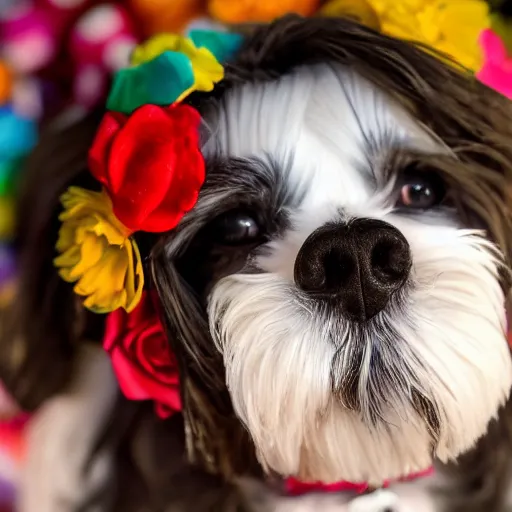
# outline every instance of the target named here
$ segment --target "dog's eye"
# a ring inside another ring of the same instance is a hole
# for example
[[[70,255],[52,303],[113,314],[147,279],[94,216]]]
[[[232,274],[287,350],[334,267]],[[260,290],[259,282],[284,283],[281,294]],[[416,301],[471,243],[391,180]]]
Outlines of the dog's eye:
[[[398,200],[398,206],[414,209],[427,209],[437,205],[443,200],[444,194],[444,189],[439,180],[434,177],[424,176],[411,176],[406,178],[400,190],[400,196]]]
[[[261,230],[259,225],[254,216],[247,212],[238,210],[228,212],[218,217],[213,223],[211,227],[213,236],[218,243],[226,245],[246,245],[256,243],[261,237]]]

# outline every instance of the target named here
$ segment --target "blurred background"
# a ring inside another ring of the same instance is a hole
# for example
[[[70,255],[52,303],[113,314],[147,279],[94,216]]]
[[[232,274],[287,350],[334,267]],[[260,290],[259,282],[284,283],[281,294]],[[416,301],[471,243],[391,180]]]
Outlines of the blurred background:
[[[132,49],[143,39],[161,32],[185,33],[194,28],[232,29],[245,22],[268,22],[291,11],[306,16],[350,16],[375,29],[393,36],[419,41],[446,53],[473,73],[485,84],[512,99],[512,0],[122,0],[109,2],[93,0],[0,0],[0,308],[10,300],[16,282],[16,255],[11,245],[14,221],[14,206],[18,183],[22,176],[24,160],[36,143],[41,125],[57,118],[79,116],[104,103],[112,76],[120,69],[127,66]],[[29,419],[10,402],[0,384],[0,512],[11,512],[20,462],[23,456],[23,427]]]

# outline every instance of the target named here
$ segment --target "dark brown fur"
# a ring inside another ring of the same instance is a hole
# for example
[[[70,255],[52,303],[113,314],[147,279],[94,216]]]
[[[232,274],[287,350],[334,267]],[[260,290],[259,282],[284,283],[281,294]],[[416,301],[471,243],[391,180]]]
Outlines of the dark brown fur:
[[[508,267],[512,259],[512,107],[508,101],[451,64],[444,64],[418,47],[383,36],[350,21],[318,18],[307,20],[292,16],[256,30],[233,63],[226,65],[226,79],[209,95],[195,94],[189,101],[204,112],[229,88],[248,82],[274,80],[297,66],[329,61],[352,68],[389,94],[450,147],[456,157],[435,157],[421,164],[440,173],[450,187],[451,199],[468,225],[484,227],[504,252]],[[135,411],[126,417],[116,412],[102,442],[116,447],[119,471],[112,510],[128,512],[148,507],[152,510],[239,510],[245,499],[230,482],[234,476],[258,473],[250,438],[235,417],[225,385],[222,360],[213,348],[205,321],[203,298],[185,282],[179,261],[186,253],[186,244],[173,262],[167,259],[162,248],[180,234],[180,228],[153,247],[149,264],[163,304],[165,324],[178,359],[182,378],[185,438],[181,438],[181,418],[158,424],[147,406],[127,403],[120,397],[120,408]],[[46,133],[29,164],[19,207],[18,244],[21,253],[19,298],[0,324],[4,330],[0,340],[0,375],[21,405],[31,410],[64,387],[72,371],[75,349],[82,338],[101,339],[101,321],[83,311],[74,297],[70,286],[59,279],[52,264],[58,227],[59,195],[71,184],[93,187],[86,168],[86,154],[99,118],[94,115],[63,133]],[[461,458],[459,466],[450,469],[459,475],[449,510],[499,511],[511,455],[510,434],[512,423],[511,407],[507,406],[473,453]],[[201,494],[206,501],[202,506],[193,501]],[[125,496],[126,488],[135,493]],[[195,469],[187,460],[199,465]]]

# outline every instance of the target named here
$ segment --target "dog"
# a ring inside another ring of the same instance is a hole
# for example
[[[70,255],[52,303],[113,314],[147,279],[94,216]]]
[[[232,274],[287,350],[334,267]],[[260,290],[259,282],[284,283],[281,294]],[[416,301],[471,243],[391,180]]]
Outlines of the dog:
[[[456,64],[426,48],[382,35],[351,20],[289,17],[252,29],[237,56],[225,65],[225,78],[209,93],[194,93],[186,100],[202,114],[201,140],[208,173],[197,204],[174,230],[162,236],[144,235],[138,240],[151,286],[158,293],[168,339],[179,364],[183,413],[161,422],[146,403],[129,402],[117,393],[112,378],[105,394],[90,391],[88,400],[99,403],[96,416],[78,392],[71,401],[67,386],[83,360],[84,346],[102,343],[103,319],[86,311],[67,283],[60,281],[52,264],[58,229],[59,197],[69,185],[90,185],[86,154],[103,113],[94,113],[68,127],[50,126],[29,161],[21,193],[17,245],[21,254],[18,297],[1,322],[0,377],[21,406],[47,418],[29,448],[37,475],[58,464],[67,476],[66,493],[51,481],[22,512],[31,512],[51,494],[48,511],[285,510],[302,502],[280,495],[280,481],[289,474],[303,480],[367,482],[373,488],[436,464],[444,488],[430,491],[440,511],[506,511],[510,466],[512,364],[506,334],[512,248],[512,108],[508,100],[483,85]],[[82,444],[74,458],[71,438],[51,431],[51,418],[66,417],[66,410],[80,410],[67,427]],[[345,506],[343,497],[330,495],[313,506],[330,503]],[[48,442],[55,447],[55,458],[36,456]],[[34,476],[23,484],[22,495],[29,496]]]

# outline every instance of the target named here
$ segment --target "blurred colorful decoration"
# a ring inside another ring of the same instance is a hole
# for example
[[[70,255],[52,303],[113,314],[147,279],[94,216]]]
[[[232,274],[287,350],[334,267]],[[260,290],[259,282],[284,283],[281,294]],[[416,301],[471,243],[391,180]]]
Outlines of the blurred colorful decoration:
[[[318,14],[320,15],[332,17],[346,17],[351,18],[375,30],[380,30],[381,26],[379,17],[376,11],[369,1],[363,0],[329,0],[319,9]]]
[[[319,10],[326,15],[347,16],[355,18],[375,29],[379,29],[388,35],[425,44],[445,54],[474,72],[481,68],[483,55],[478,43],[478,35],[490,26],[489,6],[485,0],[330,0]]]
[[[14,251],[6,244],[0,244],[0,308],[6,307],[11,299],[14,292],[16,263]],[[1,420],[1,413],[0,418]]]
[[[73,82],[73,93],[76,102],[85,107],[93,107],[101,103],[108,89],[110,76],[120,69],[128,66],[130,54],[138,42],[131,19],[125,9],[120,6],[112,4],[102,4],[92,8],[80,17],[71,32],[68,49],[69,55],[75,66],[75,74]]]
[[[24,440],[24,432],[29,419],[27,415],[16,413],[10,400],[0,388],[0,418],[2,418],[2,413],[9,410],[10,414],[14,414],[0,423],[0,511],[5,512],[14,510],[12,507],[15,500],[17,482],[20,480],[25,445]]]
[[[37,140],[37,125],[33,120],[21,117],[17,113],[10,104],[0,107],[0,163],[4,163],[16,160],[28,153],[33,147]]]
[[[494,32],[501,38],[504,44],[506,51],[508,55],[512,55],[512,14],[510,18],[507,18],[497,13],[493,13],[491,17],[491,27]]]
[[[491,29],[503,40],[508,56],[512,55],[512,0],[489,0],[491,8]]]
[[[16,189],[17,173],[21,164],[21,162],[17,160],[4,160],[0,162],[0,197],[4,197],[9,196],[13,197]]]
[[[5,104],[11,96],[13,83],[13,78],[11,70],[5,62],[0,61],[0,105]]]
[[[0,239],[7,239],[11,237],[13,233],[14,221],[14,217],[13,202],[12,198],[0,197]]]
[[[512,55],[507,55],[506,47],[504,43],[496,33],[489,29],[482,32],[480,36],[480,41],[485,54],[485,61],[483,66],[477,74],[478,79],[485,84],[512,99]]]
[[[35,2],[20,0],[9,10],[8,15],[3,18],[1,23],[2,37],[2,52],[5,58],[17,73],[25,74],[37,71],[50,64],[56,57],[59,50],[60,41],[70,19],[77,14],[77,10],[85,4],[84,0],[77,2],[69,2],[70,6],[65,2],[54,3],[50,0]]]
[[[108,88],[108,81],[111,73],[126,65],[130,53],[138,40],[131,15],[120,2],[107,3],[96,0],[20,0],[0,19],[0,40],[1,56],[14,72],[14,85],[13,102],[29,106],[23,111],[39,117],[44,116],[52,106],[57,110],[66,104],[73,103],[89,109],[101,103]],[[0,95],[2,90],[2,70],[0,66]],[[22,90],[22,94],[18,94],[18,88]]]
[[[31,151],[37,140],[37,126],[35,120],[18,115],[11,102],[11,96],[13,92],[11,80],[12,72],[9,66],[4,63],[0,67],[0,88],[2,94],[0,100],[0,307],[4,307],[9,302],[15,286],[15,255],[11,245],[15,220],[15,199],[20,171],[24,157]]]
[[[491,29],[483,31],[480,35],[479,41],[484,53],[484,63],[481,69],[476,74],[477,78],[485,84],[512,99],[512,0],[490,0],[491,14]]]
[[[17,406],[1,384],[0,385],[0,422],[10,423],[12,427],[12,423],[13,419],[19,417],[21,413]],[[2,423],[0,423],[0,429],[2,429]]]
[[[213,18],[225,23],[234,24],[249,22],[262,22],[271,21],[276,18],[288,13],[296,13],[305,16],[313,15],[320,5],[320,0],[283,0],[279,1],[273,0],[209,0],[208,5],[208,12]]]
[[[135,18],[142,28],[145,36],[150,36],[158,33],[167,32],[182,32],[191,21],[206,14],[206,0],[129,0],[128,4]]]

